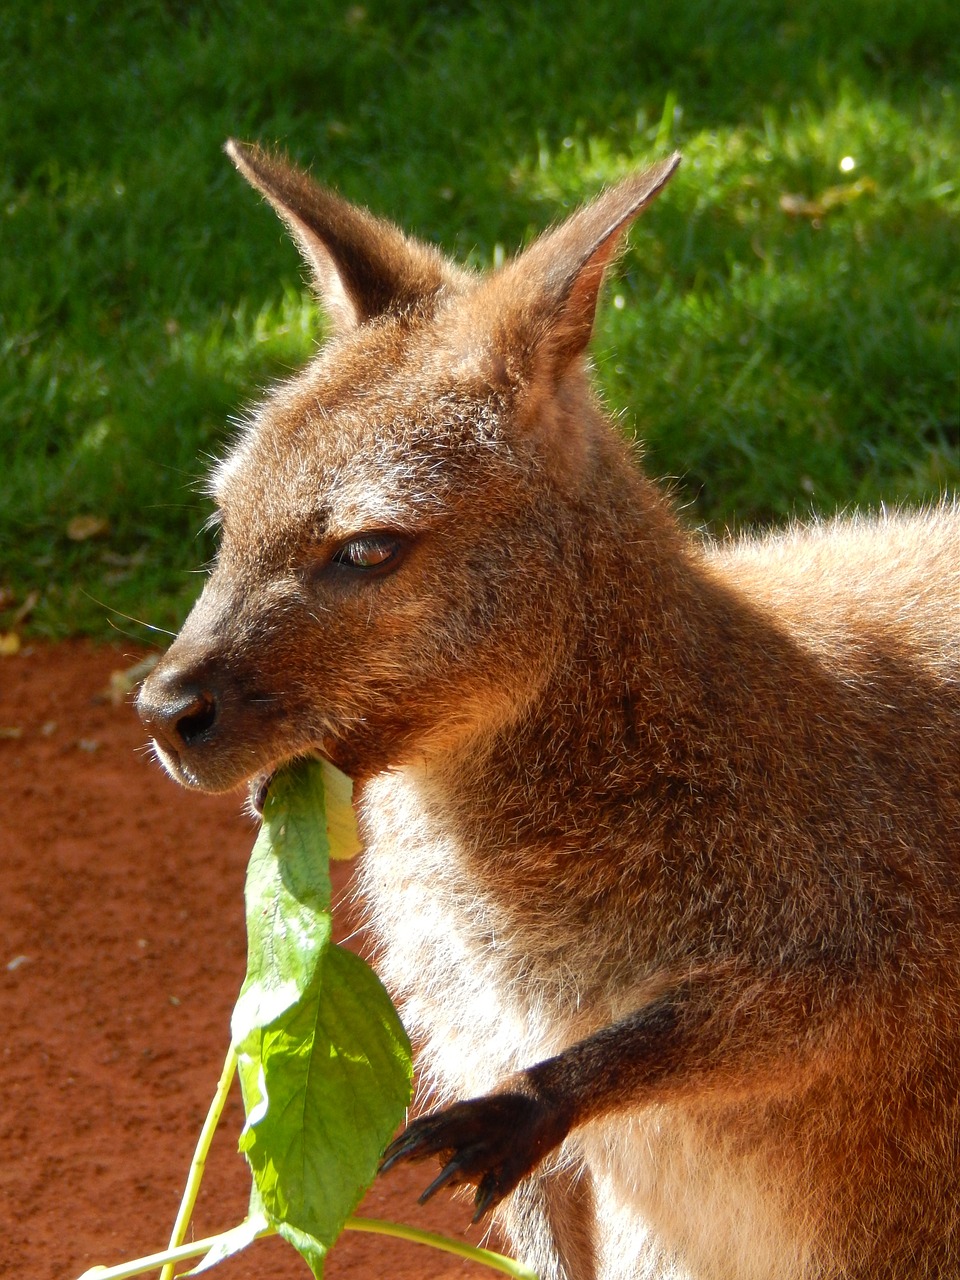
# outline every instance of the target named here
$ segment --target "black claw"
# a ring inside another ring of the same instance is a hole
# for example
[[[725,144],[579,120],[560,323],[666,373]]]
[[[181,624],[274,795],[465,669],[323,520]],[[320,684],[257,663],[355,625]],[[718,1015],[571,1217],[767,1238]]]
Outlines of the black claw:
[[[458,1176],[460,1168],[459,1161],[451,1160],[441,1171],[439,1175],[434,1179],[418,1198],[418,1203],[422,1205],[439,1190]]]
[[[408,1157],[414,1160],[420,1160],[439,1153],[445,1149],[443,1144],[437,1142],[436,1127],[428,1123],[416,1122],[402,1133],[386,1147],[379,1169],[381,1173],[388,1171],[398,1161]]]
[[[418,1146],[418,1140],[405,1133],[389,1144],[385,1150],[379,1169],[382,1174],[387,1171],[395,1164],[413,1151]]]
[[[475,1211],[471,1221],[474,1225],[478,1224],[486,1213],[497,1201],[496,1183],[494,1178],[491,1174],[487,1174],[478,1185],[475,1198]]]

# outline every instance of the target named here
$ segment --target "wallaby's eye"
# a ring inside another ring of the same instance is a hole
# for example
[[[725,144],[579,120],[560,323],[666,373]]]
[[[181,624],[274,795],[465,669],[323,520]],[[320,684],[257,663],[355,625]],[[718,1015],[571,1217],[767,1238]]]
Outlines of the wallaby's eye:
[[[399,537],[386,533],[374,533],[349,539],[340,546],[331,558],[332,563],[342,568],[368,574],[376,574],[388,572],[397,566],[404,550],[404,543]]]

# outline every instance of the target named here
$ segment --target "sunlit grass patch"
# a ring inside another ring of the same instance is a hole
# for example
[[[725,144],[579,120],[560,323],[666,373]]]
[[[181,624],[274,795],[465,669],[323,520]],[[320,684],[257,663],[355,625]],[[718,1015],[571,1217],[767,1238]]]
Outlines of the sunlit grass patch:
[[[691,519],[723,528],[867,502],[931,499],[958,482],[957,364],[960,279],[960,20],[952,3],[790,4],[657,6],[616,1],[457,8],[396,3],[292,5],[140,6],[133,15],[56,1],[0,14],[0,242],[0,423],[5,453],[0,489],[0,585],[17,601],[39,589],[33,624],[42,631],[108,630],[111,607],[172,627],[200,585],[195,570],[213,554],[199,478],[230,437],[230,421],[270,383],[309,358],[320,323],[293,247],[220,154],[228,134],[281,143],[339,189],[484,269],[588,195],[675,146],[685,160],[668,193],[636,227],[602,309],[593,353],[607,401],[644,440],[649,469],[672,478]],[[101,519],[98,535],[73,542],[64,531],[77,514]]]

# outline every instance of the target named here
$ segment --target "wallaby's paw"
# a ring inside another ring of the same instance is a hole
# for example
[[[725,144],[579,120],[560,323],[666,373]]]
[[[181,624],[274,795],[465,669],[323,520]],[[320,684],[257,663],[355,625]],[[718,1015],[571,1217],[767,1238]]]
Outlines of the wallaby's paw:
[[[440,1173],[418,1199],[422,1204],[444,1185],[474,1184],[476,1188],[474,1223],[508,1194],[566,1134],[557,1131],[556,1113],[535,1098],[517,1093],[500,1093],[466,1101],[416,1119],[385,1151],[381,1173],[403,1159],[416,1161],[437,1155],[445,1162]]]

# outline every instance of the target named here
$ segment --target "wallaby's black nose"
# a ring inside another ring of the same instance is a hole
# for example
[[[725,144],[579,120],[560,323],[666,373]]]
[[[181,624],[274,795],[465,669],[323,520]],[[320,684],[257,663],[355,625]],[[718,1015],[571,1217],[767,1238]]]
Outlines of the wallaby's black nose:
[[[137,704],[139,716],[146,729],[160,744],[178,755],[183,749],[192,747],[214,728],[218,717],[217,699],[212,692],[187,686],[164,690],[162,679],[151,678],[142,688]]]
[[[201,692],[195,696],[176,718],[174,727],[176,733],[185,745],[189,746],[214,726],[217,716],[217,707],[215,698],[209,692]]]
[[[241,784],[258,765],[248,749],[249,732],[245,729],[242,692],[218,659],[205,649],[198,654],[178,639],[140,688],[136,706],[143,726],[153,739],[157,755],[168,772],[184,785],[210,791],[222,791]]]

